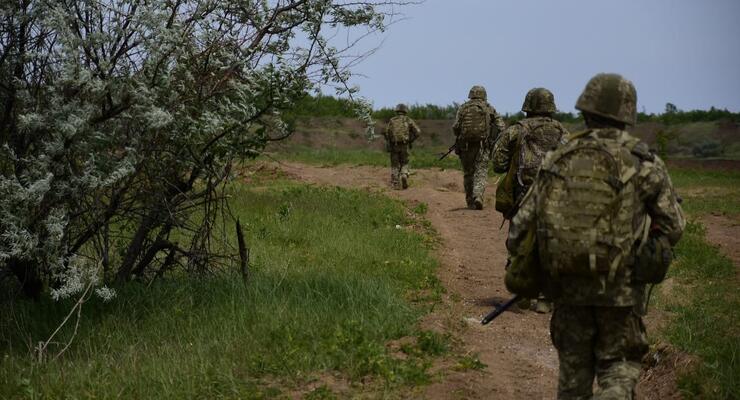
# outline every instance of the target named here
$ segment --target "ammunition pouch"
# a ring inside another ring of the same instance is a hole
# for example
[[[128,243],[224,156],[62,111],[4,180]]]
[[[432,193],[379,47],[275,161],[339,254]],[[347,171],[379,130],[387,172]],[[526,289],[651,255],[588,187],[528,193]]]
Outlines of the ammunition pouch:
[[[539,294],[545,292],[544,275],[540,263],[536,241],[536,230],[533,226],[527,233],[519,248],[510,250],[510,262],[507,266],[505,277],[505,287],[511,292],[526,297],[533,298],[537,298]]]
[[[636,282],[651,284],[656,284],[663,281],[670,265],[674,258],[673,250],[667,237],[663,235],[651,236],[637,248],[635,256],[633,275]]]

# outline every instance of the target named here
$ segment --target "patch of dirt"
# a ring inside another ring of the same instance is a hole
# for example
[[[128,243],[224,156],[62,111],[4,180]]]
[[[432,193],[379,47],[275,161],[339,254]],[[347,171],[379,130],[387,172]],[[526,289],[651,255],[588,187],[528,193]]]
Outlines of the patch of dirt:
[[[683,398],[675,383],[678,376],[688,372],[692,369],[696,367],[697,363],[696,359],[665,344],[659,343],[653,347],[650,352],[643,361],[646,366],[637,385],[638,398],[644,400],[679,400]]]
[[[730,258],[735,266],[740,270],[740,219],[721,215],[715,215],[711,214],[702,217],[701,221],[706,229],[706,237],[709,242],[718,246],[724,255]]]

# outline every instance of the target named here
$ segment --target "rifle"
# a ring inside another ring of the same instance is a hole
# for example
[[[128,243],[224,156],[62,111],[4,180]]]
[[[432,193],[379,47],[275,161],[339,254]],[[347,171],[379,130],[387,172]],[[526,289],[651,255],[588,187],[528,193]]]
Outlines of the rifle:
[[[440,153],[441,156],[439,157],[438,161],[440,161],[447,157],[448,155],[457,149],[458,142],[457,137],[456,139],[452,146],[449,147],[448,151],[444,153]]]
[[[497,306],[481,320],[481,325],[486,325],[496,318],[519,300],[519,295],[515,295],[509,300],[503,304]]]

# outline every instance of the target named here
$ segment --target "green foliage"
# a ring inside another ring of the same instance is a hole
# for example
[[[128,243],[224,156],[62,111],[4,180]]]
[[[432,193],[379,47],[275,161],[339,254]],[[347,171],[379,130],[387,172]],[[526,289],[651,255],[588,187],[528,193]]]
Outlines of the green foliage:
[[[723,109],[719,109],[712,107],[708,110],[699,110],[683,111],[676,108],[672,104],[668,103],[666,110],[663,114],[647,114],[640,111],[637,118],[638,122],[659,122],[668,125],[672,125],[701,122],[713,122],[722,120],[736,122],[740,122],[740,113],[736,113]],[[669,110],[668,104],[674,107]]]
[[[460,104],[454,103],[450,105],[442,106],[431,104],[416,104],[409,106],[408,114],[411,118],[416,119],[443,120],[454,119]],[[377,110],[373,114],[374,118],[381,120],[387,120],[396,115],[395,108],[382,108]]]
[[[692,153],[696,158],[701,158],[717,157],[723,155],[723,149],[721,144],[719,141],[708,138],[703,138],[703,139],[695,143],[692,149]]]
[[[316,96],[306,95],[296,102],[295,104],[286,114],[290,116],[301,117],[339,117],[354,118],[356,115],[354,103],[346,99],[323,95]]]
[[[33,1],[3,2],[0,21],[0,102],[3,106],[0,139],[0,273],[12,271],[28,296],[39,297],[46,286],[54,297],[66,297],[79,293],[90,282],[96,284],[114,275],[117,284],[185,264],[185,271],[205,271],[222,261],[224,254],[215,254],[211,245],[216,242],[211,231],[224,203],[220,196],[234,164],[260,155],[268,141],[284,138],[291,132],[280,114],[302,98],[308,90],[333,85],[339,95],[357,92],[347,85],[355,59],[346,53],[354,46],[334,48],[332,37],[344,33],[352,37],[355,28],[367,34],[384,29],[392,20],[399,2],[374,0],[346,3],[337,1],[257,2],[170,0],[80,0],[60,2]],[[357,97],[353,109],[366,122],[371,121],[369,103]],[[170,240],[187,220],[188,242]],[[316,111],[334,104],[319,98]],[[190,218],[197,209],[205,210],[197,220]]]
[[[106,303],[94,297],[84,305],[80,327],[70,349],[57,360],[38,364],[29,353],[38,340],[45,340],[69,310],[71,300],[62,301],[18,302],[0,317],[0,398],[235,398],[256,399],[278,397],[282,390],[294,390],[325,371],[335,371],[351,381],[373,380],[386,387],[427,383],[429,358],[445,352],[444,338],[418,330],[413,322],[428,308],[428,299],[416,304],[410,303],[418,292],[438,292],[442,289],[434,274],[437,262],[430,253],[425,236],[394,227],[411,224],[404,206],[383,196],[360,191],[312,187],[284,182],[262,183],[266,186],[250,189],[240,184],[228,187],[231,211],[241,219],[252,255],[250,283],[245,288],[239,277],[226,273],[199,280],[177,273],[150,285],[134,283],[122,287],[116,301]],[[408,336],[417,336],[420,351],[400,361],[388,352],[386,342]],[[74,323],[66,325],[53,351],[59,350],[73,335]],[[329,388],[312,391],[313,398],[333,398]]]

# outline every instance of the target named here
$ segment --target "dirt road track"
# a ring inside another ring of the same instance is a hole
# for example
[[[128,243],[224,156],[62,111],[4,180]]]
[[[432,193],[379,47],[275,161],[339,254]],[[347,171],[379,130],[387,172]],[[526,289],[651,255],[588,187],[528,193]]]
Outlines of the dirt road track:
[[[442,305],[423,321],[425,328],[451,333],[463,341],[465,349],[472,354],[477,353],[480,360],[488,366],[483,370],[454,371],[451,364],[439,366],[444,378],[428,387],[419,397],[428,399],[554,399],[557,371],[557,356],[549,341],[548,316],[530,312],[506,312],[493,323],[484,327],[477,322],[494,305],[511,297],[503,285],[504,266],[506,261],[505,242],[507,226],[500,229],[502,219],[492,206],[492,184],[486,195],[486,208],[481,211],[466,210],[460,171],[418,170],[411,176],[411,188],[401,191],[388,189],[389,172],[384,168],[344,166],[325,168],[292,163],[280,165],[286,173],[300,180],[312,183],[381,191],[392,197],[413,203],[424,203],[428,205],[427,217],[441,237],[442,245],[438,251],[441,264],[438,275],[447,290]]]
[[[494,182],[490,182],[485,198],[486,208],[481,211],[466,210],[460,170],[417,170],[411,177],[411,188],[401,191],[393,190],[388,187],[389,172],[386,168],[344,165],[327,168],[294,163],[280,163],[278,167],[295,179],[316,184],[364,189],[385,194],[412,204],[427,203],[426,217],[440,235],[442,244],[437,251],[441,264],[437,274],[447,291],[441,304],[422,321],[424,328],[450,334],[461,341],[465,352],[476,355],[487,367],[482,370],[469,369],[461,371],[456,368],[454,360],[446,360],[433,368],[442,378],[415,394],[416,399],[555,399],[557,383],[557,355],[549,336],[549,316],[514,308],[486,327],[479,325],[480,318],[494,306],[512,297],[503,286],[504,267],[506,259],[505,242],[508,226],[501,227],[502,218],[493,208]],[[638,386],[638,399],[680,399],[674,370],[667,367],[650,371]],[[656,315],[654,310],[646,320],[649,336],[665,316]],[[737,223],[732,226],[733,235],[720,235],[731,250],[737,244]],[[737,262],[736,252],[730,256]]]

